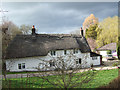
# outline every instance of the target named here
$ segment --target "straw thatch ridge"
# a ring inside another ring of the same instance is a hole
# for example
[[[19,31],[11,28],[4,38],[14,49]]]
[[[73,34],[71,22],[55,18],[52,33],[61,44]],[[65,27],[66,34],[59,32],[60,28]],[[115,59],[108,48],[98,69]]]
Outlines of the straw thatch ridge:
[[[105,45],[97,49],[98,51],[103,50],[116,50],[117,46],[116,47],[116,43],[111,43],[106,45]]]
[[[85,38],[80,36],[80,35],[63,34],[39,34],[35,35],[18,35],[14,38],[10,44],[7,49],[6,58],[6,59],[11,58],[22,58],[26,57],[41,56],[45,56],[47,55],[49,51],[54,50],[64,50],[77,48],[81,50],[82,53],[90,52],[91,51],[86,39]]]

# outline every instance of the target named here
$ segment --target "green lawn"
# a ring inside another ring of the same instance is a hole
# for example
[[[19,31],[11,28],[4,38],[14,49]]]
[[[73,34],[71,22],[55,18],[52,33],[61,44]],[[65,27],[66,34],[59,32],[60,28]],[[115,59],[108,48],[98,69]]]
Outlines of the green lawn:
[[[51,84],[39,77],[32,77],[28,78],[19,78],[9,79],[6,83],[3,79],[3,88],[5,87],[20,88],[24,88],[22,87],[27,88],[42,88],[40,87],[45,88],[49,88],[53,87]],[[95,74],[94,78],[89,82],[84,84],[80,87],[78,86],[77,88],[95,88],[109,84],[110,80],[111,81],[118,76],[118,69],[115,69],[111,70],[102,70],[98,72],[96,71],[94,71],[98,73],[96,74]],[[54,82],[56,82],[56,79],[60,77],[58,76],[49,76],[50,77],[48,78]],[[76,78],[80,78],[76,76],[75,75],[74,79]],[[79,74],[78,72],[76,75]],[[9,81],[10,85],[8,83]]]

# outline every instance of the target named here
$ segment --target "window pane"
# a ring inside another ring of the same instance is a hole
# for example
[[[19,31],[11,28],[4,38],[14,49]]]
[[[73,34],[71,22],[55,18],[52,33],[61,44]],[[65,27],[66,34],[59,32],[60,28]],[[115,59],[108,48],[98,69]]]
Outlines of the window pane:
[[[18,69],[21,69],[21,64],[18,64]]]
[[[22,69],[25,69],[25,63],[22,63]]]
[[[53,55],[53,52],[51,50],[51,55]]]
[[[75,54],[75,49],[73,49],[73,53]]]
[[[79,64],[81,64],[81,59],[79,59]]]
[[[56,52],[54,50],[54,55],[56,55]]]
[[[76,61],[76,64],[78,64],[78,61]]]
[[[51,68],[52,65],[52,62],[49,62]]]
[[[55,63],[53,61],[53,66],[55,66]]]
[[[66,50],[64,50],[64,54],[66,55]]]
[[[78,53],[78,49],[76,49],[76,53]]]

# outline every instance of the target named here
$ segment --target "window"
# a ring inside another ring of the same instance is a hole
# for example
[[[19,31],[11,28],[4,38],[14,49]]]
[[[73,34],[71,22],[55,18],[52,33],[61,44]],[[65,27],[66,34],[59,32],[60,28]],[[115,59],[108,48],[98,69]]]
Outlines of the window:
[[[25,69],[25,63],[22,63],[22,69]]]
[[[18,69],[21,69],[21,64],[18,64]]]
[[[81,64],[81,59],[79,59],[79,64]]]
[[[67,50],[64,50],[64,55],[68,54],[67,53]]]
[[[73,51],[74,55],[76,53],[78,53],[78,49],[73,49]]]
[[[81,64],[81,58],[76,60],[76,64]]]
[[[50,67],[55,66],[55,63],[51,61],[49,62],[50,66]]]
[[[98,58],[96,57],[92,57],[92,60],[96,60]]]
[[[20,63],[22,64],[18,64],[18,69],[25,69],[25,63]]]
[[[56,51],[51,51],[51,53],[52,57],[54,55],[56,55]]]

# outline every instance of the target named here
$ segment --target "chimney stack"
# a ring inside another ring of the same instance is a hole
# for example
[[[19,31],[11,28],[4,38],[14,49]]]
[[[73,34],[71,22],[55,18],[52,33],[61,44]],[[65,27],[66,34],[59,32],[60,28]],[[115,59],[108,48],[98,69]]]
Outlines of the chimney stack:
[[[34,24],[32,27],[32,35],[35,35],[36,34],[36,30]]]
[[[81,31],[81,35],[83,38],[84,35],[82,27],[81,28],[80,33]]]

